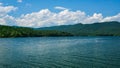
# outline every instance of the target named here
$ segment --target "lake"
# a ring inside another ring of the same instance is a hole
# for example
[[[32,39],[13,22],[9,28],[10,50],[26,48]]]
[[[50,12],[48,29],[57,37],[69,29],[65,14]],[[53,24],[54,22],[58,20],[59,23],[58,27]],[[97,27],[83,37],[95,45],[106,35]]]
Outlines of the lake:
[[[0,38],[0,68],[120,68],[120,37],[31,37],[29,38]]]

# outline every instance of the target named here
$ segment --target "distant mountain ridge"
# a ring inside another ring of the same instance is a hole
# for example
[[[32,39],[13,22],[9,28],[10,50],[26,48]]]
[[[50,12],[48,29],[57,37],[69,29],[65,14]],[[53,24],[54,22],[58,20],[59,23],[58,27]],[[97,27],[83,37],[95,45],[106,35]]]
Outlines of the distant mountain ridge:
[[[103,22],[99,23],[87,24],[81,24],[81,23],[73,25],[69,25],[55,26],[51,27],[37,28],[40,30],[54,30],[67,32],[72,34],[76,36],[120,36],[120,22],[114,21],[110,21],[112,22]]]
[[[14,26],[8,26],[0,25],[0,37],[42,37],[46,36],[44,37],[53,36],[51,37],[56,36],[120,36],[120,22],[113,21],[111,22],[105,22],[90,24],[82,24],[78,23],[80,24],[71,25],[67,25],[55,26],[51,27],[37,28],[24,27]]]

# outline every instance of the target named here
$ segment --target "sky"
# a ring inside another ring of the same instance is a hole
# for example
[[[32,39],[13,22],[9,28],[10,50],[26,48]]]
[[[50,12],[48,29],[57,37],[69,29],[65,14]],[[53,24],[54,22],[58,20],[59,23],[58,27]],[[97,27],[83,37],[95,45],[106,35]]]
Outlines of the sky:
[[[80,23],[85,24],[91,24],[96,22],[113,21],[119,21],[120,23],[120,7],[119,9],[120,4],[120,0],[0,0],[0,25],[20,26],[29,27],[47,27],[52,26],[67,25]]]

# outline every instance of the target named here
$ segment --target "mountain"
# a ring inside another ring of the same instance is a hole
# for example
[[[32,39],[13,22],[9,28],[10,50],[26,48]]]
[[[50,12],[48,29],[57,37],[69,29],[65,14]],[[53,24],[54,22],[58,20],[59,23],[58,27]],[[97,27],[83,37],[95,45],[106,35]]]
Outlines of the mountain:
[[[54,30],[37,30],[33,28],[22,27],[12,26],[8,26],[0,25],[0,37],[4,38],[5,37],[36,37],[49,36],[72,36],[72,34],[66,32]]]
[[[105,22],[90,24],[82,24],[78,23],[80,24],[70,25],[55,26],[51,27],[37,28],[35,28],[22,27],[14,26],[8,26],[0,25],[0,37],[36,37],[51,36],[120,36],[120,22],[113,21],[111,22]]]
[[[110,22],[102,22],[91,24],[82,24],[78,23],[80,24],[71,25],[67,25],[57,26],[51,27],[37,28],[40,30],[54,30],[67,32],[72,34],[76,36],[120,36],[120,22],[112,21]]]

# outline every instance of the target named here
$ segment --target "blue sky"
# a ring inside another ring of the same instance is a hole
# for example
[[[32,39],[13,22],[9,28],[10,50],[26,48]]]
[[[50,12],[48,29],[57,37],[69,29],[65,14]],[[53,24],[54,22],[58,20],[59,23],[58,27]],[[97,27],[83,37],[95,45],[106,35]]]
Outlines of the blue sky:
[[[91,16],[92,18],[92,16],[96,17],[97,16],[102,17],[103,15],[103,19],[106,17],[108,17],[109,17],[111,21],[111,19],[113,20],[111,17],[117,16],[119,17],[120,10],[119,5],[120,7],[120,0],[0,0],[0,3],[4,4],[2,6],[2,7],[13,6],[13,7],[17,7],[17,9],[13,12],[11,8],[11,11],[8,13],[5,14],[13,17],[16,18],[22,17],[21,16],[22,15],[24,14],[24,16],[28,14],[29,15],[35,12],[39,12],[45,9],[48,9],[48,13],[50,11],[52,13],[59,13],[65,10],[64,8],[64,10],[58,9],[60,10],[54,8],[57,7],[67,8],[65,9],[69,11],[67,12],[76,12],[77,14],[77,11],[81,11],[78,15],[82,12],[84,12],[86,16],[87,17]],[[96,21],[89,21],[92,22],[96,22],[98,21],[99,23],[99,20],[94,20]],[[57,24],[52,21],[52,25],[54,23],[55,26]],[[66,23],[70,22],[70,20],[66,22],[64,21]],[[80,22],[86,22],[84,21],[77,21]],[[36,21],[38,22],[37,25],[41,22]],[[119,22],[118,18],[116,19],[114,19],[115,20],[118,20]],[[22,20],[24,18],[20,19]],[[108,18],[107,18],[107,22],[108,20]],[[9,23],[8,21],[7,24]],[[72,23],[75,24],[77,23]],[[15,20],[14,22],[16,22]],[[63,23],[63,21],[61,22]],[[71,22],[73,22],[72,20]],[[61,24],[63,25],[65,24]]]
[[[96,12],[97,13],[101,13],[105,16],[109,16],[114,15],[120,12],[120,7],[119,9],[120,4],[120,0],[23,0],[22,3],[17,2],[17,0],[0,0],[0,2],[4,3],[6,5],[11,5],[15,6],[19,8],[16,13],[13,14],[16,14],[18,17],[18,15],[34,12],[36,12],[42,9],[48,8],[49,9],[52,11],[58,11],[56,10],[52,7],[59,6],[60,6],[68,8],[74,11],[75,10],[80,10],[86,12],[86,13],[91,15],[92,14]]]

